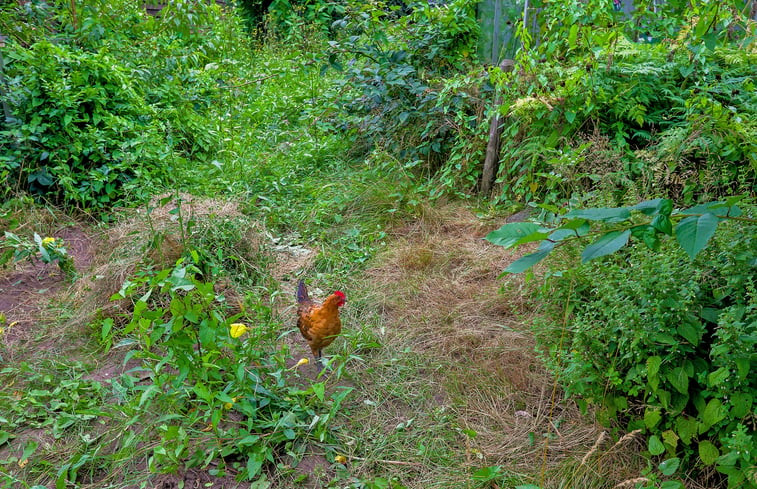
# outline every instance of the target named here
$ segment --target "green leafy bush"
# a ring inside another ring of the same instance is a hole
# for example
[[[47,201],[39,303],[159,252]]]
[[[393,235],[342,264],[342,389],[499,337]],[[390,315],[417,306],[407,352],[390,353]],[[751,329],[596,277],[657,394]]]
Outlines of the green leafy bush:
[[[128,74],[105,49],[91,54],[41,40],[27,49],[17,46],[10,52],[8,65],[11,82],[10,100],[15,120],[1,135],[6,150],[0,157],[0,169],[22,188],[57,202],[71,204],[86,208],[97,208],[109,205],[121,198],[127,184],[147,170],[154,171],[161,158],[162,134],[154,116],[154,112],[134,88]]]
[[[101,338],[105,344],[132,348],[126,357],[137,359],[149,373],[149,384],[137,384],[127,375],[113,382],[114,389],[123,399],[146,413],[159,409],[162,421],[145,435],[162,441],[154,447],[149,464],[152,471],[171,472],[186,466],[207,466],[216,459],[218,473],[231,468],[241,479],[254,480],[260,477],[265,465],[274,463],[284,453],[296,456],[301,455],[310,441],[330,441],[329,425],[350,389],[337,389],[327,395],[324,382],[314,382],[306,387],[298,386],[291,380],[299,366],[289,367],[285,364],[286,347],[274,347],[280,332],[273,319],[273,309],[262,297],[249,296],[246,312],[230,315],[226,298],[212,283],[199,280],[200,270],[196,264],[182,259],[173,268],[138,274],[128,281],[112,299],[133,301],[133,313],[125,324],[119,326],[112,318],[102,321]]]
[[[608,421],[616,416],[627,420],[629,429],[641,428],[648,433],[650,455],[680,456],[687,467],[713,466],[728,479],[729,486],[734,488],[756,483],[753,464],[757,446],[754,430],[754,404],[757,397],[757,379],[750,373],[757,359],[757,285],[755,278],[757,226],[731,222],[716,237],[716,241],[692,263],[680,249],[663,244],[659,254],[640,246],[630,249],[623,257],[592,269],[584,267],[555,278],[551,287],[545,288],[552,304],[568,304],[571,314],[564,331],[554,323],[540,325],[537,335],[548,363],[558,375],[568,395],[580,398],[582,404],[593,403],[602,406],[604,419]]]

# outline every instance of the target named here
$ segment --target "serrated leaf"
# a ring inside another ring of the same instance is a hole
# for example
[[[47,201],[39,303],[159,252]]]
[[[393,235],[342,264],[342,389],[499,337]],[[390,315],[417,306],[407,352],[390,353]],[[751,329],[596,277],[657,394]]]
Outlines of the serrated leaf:
[[[662,437],[664,444],[665,444],[671,447],[675,450],[677,447],[680,437],[672,430],[669,429],[662,432]]]
[[[682,367],[676,367],[665,376],[670,383],[679,393],[688,395],[688,388],[689,378],[684,368]]]
[[[732,407],[731,412],[731,416],[736,419],[739,419],[744,417],[751,413],[753,402],[753,396],[748,393],[734,393],[731,397],[731,403]]]
[[[711,442],[707,440],[702,440],[699,444],[698,450],[699,456],[702,461],[705,465],[710,465],[714,464],[717,459],[720,455],[718,448]]]
[[[693,261],[696,256],[706,245],[716,230],[719,220],[716,216],[710,213],[706,213],[701,216],[691,216],[686,218],[679,222],[675,229],[676,238],[680,245]]]
[[[678,334],[687,340],[691,345],[696,346],[700,343],[700,336],[701,328],[698,328],[694,325],[688,323],[684,323],[679,326],[676,330]]]
[[[620,222],[629,219],[631,214],[629,208],[625,207],[620,207],[618,208],[600,208],[578,209],[570,211],[563,216],[565,218],[579,218],[593,221]]]
[[[658,424],[662,417],[661,413],[659,409],[654,409],[646,408],[644,415],[644,423],[646,427],[651,429]]]
[[[679,416],[675,421],[677,433],[681,440],[686,444],[690,444],[693,438],[697,433],[697,423],[695,419],[689,417],[683,416]]]
[[[707,375],[707,383],[709,387],[715,387],[723,383],[728,377],[730,373],[728,368],[721,367]]]
[[[582,254],[582,263],[614,253],[626,245],[631,234],[631,230],[626,230],[624,231],[612,231],[602,236],[593,243],[585,248]]]
[[[667,459],[659,464],[658,467],[662,474],[666,476],[670,476],[675,473],[678,469],[680,465],[680,459],[676,457],[676,458]]]
[[[647,368],[647,373],[648,377],[653,377],[657,375],[662,362],[661,356],[653,356],[648,358],[646,362]]]
[[[651,454],[656,456],[661,454],[665,452],[665,448],[664,445],[656,435],[652,435],[649,439],[648,444],[648,449]]]
[[[490,232],[484,239],[493,244],[509,248],[515,245],[518,241],[527,236],[532,235],[543,230],[542,226],[532,223],[517,222],[519,223],[507,223],[497,230]],[[538,238],[534,240],[539,240],[544,238]]]
[[[721,401],[718,399],[711,399],[707,404],[701,414],[701,420],[700,433],[706,432],[709,428],[723,419],[726,414]]]

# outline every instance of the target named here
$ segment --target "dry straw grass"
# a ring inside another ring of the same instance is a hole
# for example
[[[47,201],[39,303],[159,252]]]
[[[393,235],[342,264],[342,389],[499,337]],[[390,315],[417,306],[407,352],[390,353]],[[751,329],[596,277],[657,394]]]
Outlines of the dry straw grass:
[[[207,232],[211,220],[235,219],[249,226],[244,236],[245,246],[259,251],[263,246],[264,234],[260,225],[252,222],[245,222],[236,202],[207,198],[199,198],[182,192],[177,199],[175,194],[165,194],[154,197],[148,206],[127,212],[122,220],[95,237],[96,246],[94,263],[90,269],[77,283],[73,297],[77,314],[73,320],[82,324],[88,322],[96,310],[100,310],[103,316],[116,316],[129,306],[122,301],[110,303],[109,298],[120,290],[125,281],[132,276],[139,265],[151,265],[159,268],[172,266],[185,252],[184,245],[192,236]],[[235,292],[223,281],[218,281],[230,304],[234,304]],[[190,229],[186,226],[191,220],[195,223]],[[176,212],[179,207],[182,215],[181,220]]]
[[[498,225],[483,223],[469,211],[458,206],[446,206],[416,222],[395,230],[396,241],[377,267],[369,271],[365,288],[372,291],[370,301],[381,305],[387,330],[385,340],[387,347],[396,350],[409,348],[443,367],[427,369],[425,383],[437,385],[454,405],[459,425],[478,433],[467,441],[468,462],[475,466],[500,464],[513,471],[534,473],[535,467],[553,468],[569,459],[578,459],[589,451],[601,432],[589,416],[584,416],[569,402],[551,403],[554,380],[535,355],[532,335],[524,325],[535,313],[522,276],[498,278],[503,269],[524,252],[513,252],[491,245],[482,238]]]

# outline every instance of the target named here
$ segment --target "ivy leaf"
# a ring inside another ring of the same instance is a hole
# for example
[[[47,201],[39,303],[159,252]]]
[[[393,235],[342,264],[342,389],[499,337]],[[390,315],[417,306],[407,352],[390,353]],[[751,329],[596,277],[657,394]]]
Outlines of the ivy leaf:
[[[716,460],[720,455],[718,448],[711,442],[707,440],[702,440],[699,444],[698,450],[699,456],[702,461],[705,465],[710,465],[714,464]]]
[[[615,252],[626,245],[631,234],[630,230],[624,231],[612,231],[602,236],[593,243],[585,248],[582,254],[582,263],[585,263],[589,261]]]
[[[519,223],[510,223],[503,225],[500,229],[490,232],[484,239],[494,244],[508,248],[512,247],[519,241],[527,236],[533,235],[542,231],[542,226],[532,223],[517,222]],[[544,238],[537,238],[532,241],[537,241]]]
[[[536,252],[524,256],[512,263],[505,269],[504,273],[511,273],[515,274],[520,273],[530,268],[544,259],[551,252],[554,247],[554,243],[544,242],[548,244],[542,247],[544,248]]]
[[[681,246],[693,261],[696,256],[706,245],[716,230],[719,220],[714,214],[708,212],[700,216],[691,216],[680,221],[675,230],[676,238]]]

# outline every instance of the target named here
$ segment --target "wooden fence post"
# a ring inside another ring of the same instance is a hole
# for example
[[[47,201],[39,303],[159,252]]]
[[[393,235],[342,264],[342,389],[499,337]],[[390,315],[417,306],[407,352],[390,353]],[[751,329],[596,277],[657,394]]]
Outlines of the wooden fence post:
[[[488,196],[491,192],[499,167],[500,140],[502,132],[502,126],[503,118],[496,112],[492,117],[490,124],[489,137],[483,169],[481,184],[481,191],[484,195]],[[514,61],[511,59],[505,59],[499,64],[499,69],[505,72],[513,71],[514,66]],[[498,93],[493,104],[498,108],[502,102],[502,96]]]

